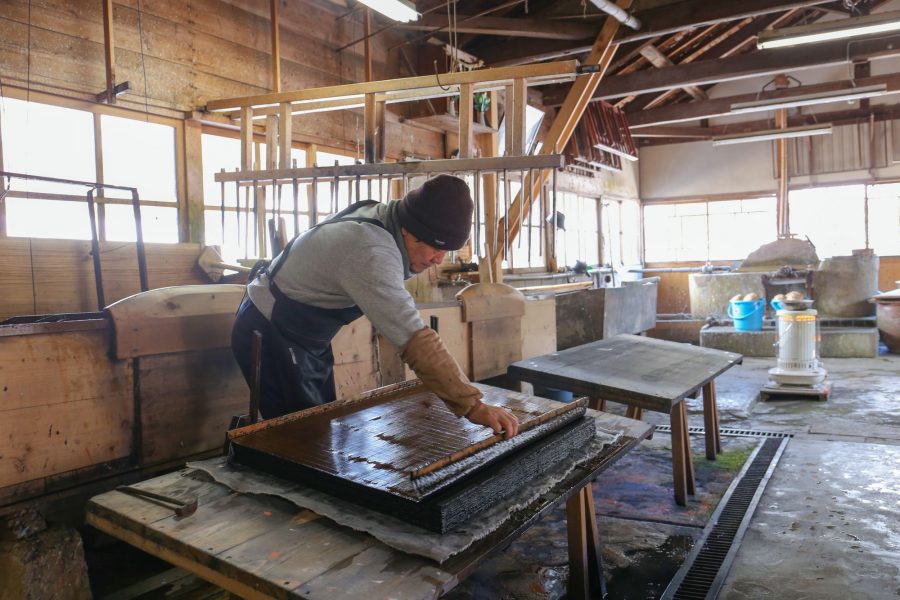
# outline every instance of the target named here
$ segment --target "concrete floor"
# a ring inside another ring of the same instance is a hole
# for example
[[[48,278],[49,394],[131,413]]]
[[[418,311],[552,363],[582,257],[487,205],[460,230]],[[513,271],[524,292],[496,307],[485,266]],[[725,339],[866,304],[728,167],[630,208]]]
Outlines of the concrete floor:
[[[718,598],[729,600],[760,599],[869,599],[900,598],[900,356],[883,354],[873,359],[831,359],[824,361],[834,388],[828,401],[756,401],[774,359],[751,357],[716,380],[721,427],[744,430],[789,432],[793,434],[758,505]],[[703,525],[723,492],[714,489],[702,457],[703,436],[691,436],[698,470],[698,495],[691,500],[694,511],[677,508],[671,500],[671,475],[668,451],[671,437],[660,432],[610,469],[633,472],[625,478],[635,481],[634,472],[656,473],[658,489],[647,491],[646,481],[638,477],[639,495],[630,495],[628,486],[611,487],[606,474],[595,485],[595,498],[613,496],[613,506],[632,505],[631,515],[619,519],[606,502],[597,503],[610,598],[637,600],[657,599],[697,538]],[[492,559],[449,595],[454,600],[499,599],[540,600],[564,598],[567,556],[564,512],[549,515],[504,552]],[[760,438],[723,436],[725,450],[739,453],[758,443]],[[702,426],[702,399],[688,400],[690,425]],[[667,415],[645,412],[647,422],[668,424]]]
[[[765,598],[867,599],[900,598],[900,356],[885,354],[873,359],[832,359],[823,361],[834,386],[828,401],[756,401],[756,395],[774,361],[770,359],[749,358],[717,379],[721,427],[794,433],[763,495],[719,597],[725,600]],[[703,424],[700,400],[688,402],[689,418],[695,425]]]
[[[834,386],[829,401],[756,401],[756,395],[774,361],[750,357],[717,380],[721,427],[790,432],[794,434],[765,490],[719,597],[728,600],[768,598],[865,599],[900,598],[900,356],[884,354],[875,359],[829,359],[824,362]],[[700,400],[689,401],[690,420],[699,425],[702,417]]]

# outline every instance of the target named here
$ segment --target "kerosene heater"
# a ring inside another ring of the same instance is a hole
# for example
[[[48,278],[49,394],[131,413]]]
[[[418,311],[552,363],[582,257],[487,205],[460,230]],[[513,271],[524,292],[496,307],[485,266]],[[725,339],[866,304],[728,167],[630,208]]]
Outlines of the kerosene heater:
[[[769,382],[762,388],[760,399],[765,400],[772,396],[795,396],[814,397],[821,400],[826,400],[831,388],[831,382],[826,379],[827,373],[819,361],[818,345],[819,339],[817,311],[812,308],[813,301],[808,299],[800,300],[782,300],[777,312],[777,366],[769,370]]]

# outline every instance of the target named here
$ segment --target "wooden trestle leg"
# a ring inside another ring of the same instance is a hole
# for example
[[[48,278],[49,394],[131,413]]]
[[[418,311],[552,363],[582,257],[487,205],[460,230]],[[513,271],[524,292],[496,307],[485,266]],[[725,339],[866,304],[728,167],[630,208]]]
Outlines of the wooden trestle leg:
[[[603,576],[601,550],[592,493],[592,486],[589,482],[567,501],[567,526],[570,569],[567,596],[570,600],[600,599],[606,597],[606,588]]]

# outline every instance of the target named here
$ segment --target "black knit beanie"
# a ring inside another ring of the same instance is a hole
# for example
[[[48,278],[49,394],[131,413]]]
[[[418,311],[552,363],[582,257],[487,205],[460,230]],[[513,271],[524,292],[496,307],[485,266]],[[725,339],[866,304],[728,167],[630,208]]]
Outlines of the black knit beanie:
[[[399,224],[417,239],[435,248],[443,250],[458,250],[464,246],[470,234],[474,205],[467,184],[460,178],[447,175],[440,175],[426,181],[423,185],[407,193],[398,205]]]

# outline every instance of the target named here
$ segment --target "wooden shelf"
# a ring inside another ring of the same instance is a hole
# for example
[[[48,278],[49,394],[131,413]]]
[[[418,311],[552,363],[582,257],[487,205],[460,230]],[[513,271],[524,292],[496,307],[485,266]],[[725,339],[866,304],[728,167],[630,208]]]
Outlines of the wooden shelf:
[[[446,114],[441,114],[415,118],[405,119],[406,122],[420,124],[452,133],[458,132],[459,124],[459,117]],[[497,133],[497,130],[473,121],[473,132],[476,134]]]

